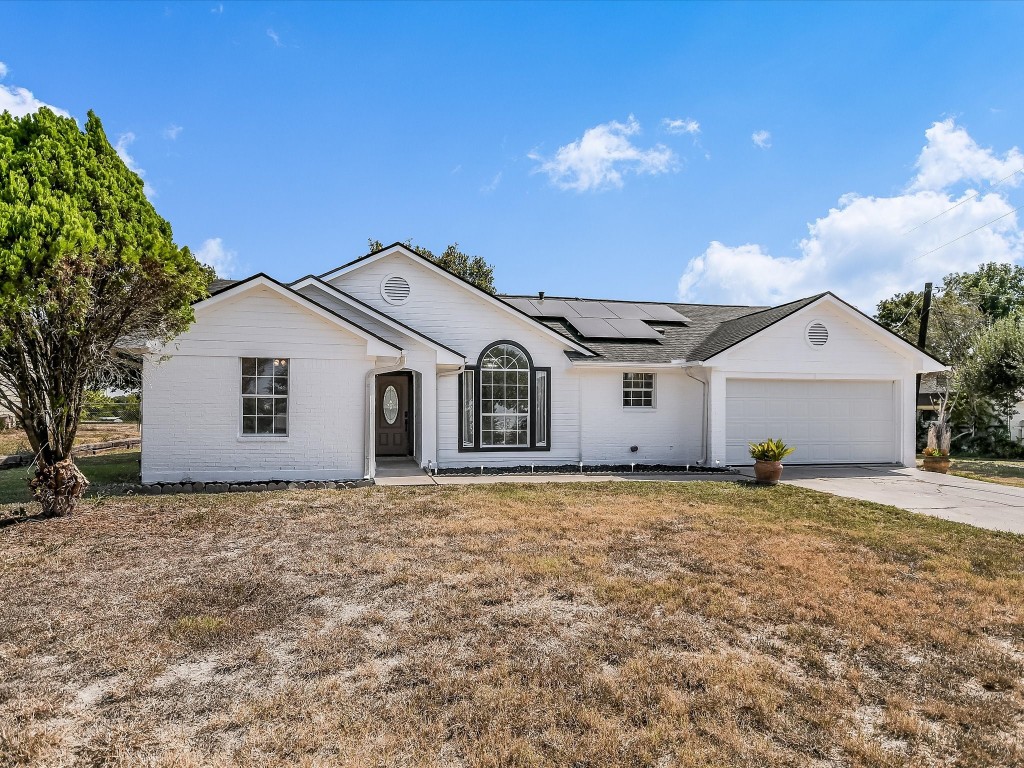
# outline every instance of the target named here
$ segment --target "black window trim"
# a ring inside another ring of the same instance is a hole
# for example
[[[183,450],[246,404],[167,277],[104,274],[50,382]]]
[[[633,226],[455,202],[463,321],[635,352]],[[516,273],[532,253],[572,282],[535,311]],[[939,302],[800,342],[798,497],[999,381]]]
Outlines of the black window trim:
[[[531,355],[523,345],[513,340],[501,339],[487,344],[481,352],[474,366],[465,366],[464,370],[474,372],[474,425],[473,446],[464,445],[463,424],[464,393],[463,389],[464,375],[458,375],[457,447],[459,453],[521,453],[550,451],[552,442],[551,420],[552,414],[551,398],[552,382],[551,367],[536,366]],[[530,409],[529,446],[482,446],[480,441],[481,429],[482,380],[481,373],[483,356],[494,347],[503,344],[513,346],[523,353],[529,365]],[[546,388],[547,412],[545,421],[547,440],[546,445],[538,445],[536,438],[537,383],[535,374],[539,371],[546,371]]]

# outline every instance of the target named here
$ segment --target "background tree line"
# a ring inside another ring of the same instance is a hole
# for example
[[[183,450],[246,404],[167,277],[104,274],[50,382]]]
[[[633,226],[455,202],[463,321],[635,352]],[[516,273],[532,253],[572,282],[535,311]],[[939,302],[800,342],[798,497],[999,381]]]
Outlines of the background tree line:
[[[1019,401],[1024,400],[1024,268],[1013,264],[985,263],[973,272],[948,274],[937,288],[928,313],[926,351],[951,366],[951,372],[941,379],[948,391],[948,418],[953,431],[953,449],[960,452],[1010,457],[1024,457],[1024,446],[1014,441],[1010,420]],[[875,317],[884,326],[917,345],[924,303],[923,290],[897,294],[878,303]]]

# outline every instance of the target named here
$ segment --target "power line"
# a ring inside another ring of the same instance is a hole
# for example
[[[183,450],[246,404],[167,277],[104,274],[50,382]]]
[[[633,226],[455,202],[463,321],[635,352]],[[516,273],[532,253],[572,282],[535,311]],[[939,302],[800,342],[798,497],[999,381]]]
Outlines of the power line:
[[[910,260],[912,262],[934,253],[970,235],[975,233],[1020,210],[1024,205],[1022,205],[982,225],[977,228],[943,244]]]
[[[983,192],[979,191],[957,203],[929,219],[902,233],[903,236],[911,233],[960,206],[979,196]],[[1005,177],[990,185],[989,190],[990,190],[1019,173],[1024,172],[1024,166]]]
[[[902,320],[890,329],[894,332],[900,328],[906,323],[910,316],[914,311],[923,299],[920,297],[915,300],[915,301]]]

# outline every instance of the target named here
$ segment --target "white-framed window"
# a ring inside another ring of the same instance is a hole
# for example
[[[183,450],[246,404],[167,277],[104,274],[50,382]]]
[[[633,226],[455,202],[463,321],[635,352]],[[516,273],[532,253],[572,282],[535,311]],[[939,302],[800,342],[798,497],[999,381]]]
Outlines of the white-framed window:
[[[475,396],[475,370],[465,370],[461,375],[461,383],[462,405],[460,418],[461,434],[461,447],[473,448],[475,440],[475,411],[476,407]]]
[[[242,402],[241,435],[261,435],[284,436],[288,435],[288,416],[289,360],[284,358],[243,357],[241,361],[241,398]]]
[[[548,410],[549,372],[542,369],[535,371],[536,412],[535,431],[535,444],[539,447],[548,447],[548,436],[549,414]]]
[[[633,407],[654,408],[655,373],[623,373],[622,401],[623,407],[635,408]]]
[[[480,446],[485,447],[528,447],[530,443],[530,363],[524,352],[518,347],[511,344],[499,343],[488,349],[481,359],[480,370],[481,389],[480,406]]]

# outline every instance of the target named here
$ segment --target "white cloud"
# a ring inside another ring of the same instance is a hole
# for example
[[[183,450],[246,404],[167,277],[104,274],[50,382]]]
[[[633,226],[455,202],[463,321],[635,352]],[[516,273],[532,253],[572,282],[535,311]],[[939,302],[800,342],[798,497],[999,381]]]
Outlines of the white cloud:
[[[700,126],[697,120],[689,118],[674,119],[666,118],[662,119],[662,126],[666,132],[674,134],[688,134],[695,135],[700,133]]]
[[[170,124],[163,132],[164,137],[169,140],[176,140],[182,131],[184,127],[174,124]]]
[[[941,189],[916,189],[916,180],[906,192],[888,198],[845,194],[828,213],[811,223],[794,256],[773,256],[759,244],[732,246],[713,241],[701,256],[690,260],[678,284],[681,299],[728,303],[775,304],[831,290],[871,314],[879,300],[900,291],[920,289],[925,281],[939,282],[948,272],[972,270],[985,261],[1020,262],[1024,257],[1024,233],[1003,188],[979,193],[965,184],[973,179],[975,166],[961,164],[959,176],[946,175],[946,186]],[[928,143],[918,159],[918,169],[930,168],[938,146],[945,144],[946,131],[928,131]],[[951,241],[1004,215],[999,221],[955,242]],[[1001,170],[989,170],[989,177],[996,179]],[[940,246],[946,246],[931,255],[923,255]]]
[[[71,116],[66,111],[41,101],[34,96],[32,92],[25,88],[13,86],[0,85],[0,112],[10,112],[12,116],[19,117],[36,112],[42,107],[47,107],[55,113],[66,117]],[[5,78],[10,71],[4,62],[0,62],[0,79]]]
[[[267,36],[272,40],[276,47],[282,47],[283,45],[280,40],[278,33],[272,28],[268,28],[266,32]]]
[[[481,187],[480,191],[485,194],[493,193],[501,183],[503,172],[499,171],[488,184]]]
[[[221,237],[206,239],[194,255],[198,261],[213,268],[219,278],[235,278],[238,267],[236,252],[225,248]]]
[[[627,173],[654,175],[677,169],[676,156],[669,148],[659,144],[649,149],[637,148],[629,138],[640,132],[640,124],[631,114],[626,122],[611,121],[586,130],[580,139],[559,148],[553,158],[545,159],[534,150],[527,157],[540,163],[533,171],[546,173],[553,184],[561,189],[580,191],[597,190],[623,186],[623,175]]]
[[[751,137],[754,144],[760,148],[767,149],[772,146],[771,139],[771,133],[766,130],[760,130],[753,133]]]
[[[127,168],[138,175],[144,182],[144,193],[147,197],[151,198],[156,196],[156,192],[149,183],[145,181],[146,171],[138,166],[133,158],[128,151],[128,147],[135,141],[136,137],[132,131],[120,134],[114,146],[115,151],[125,164]]]
[[[210,13],[218,15],[223,14],[224,10],[224,6],[223,3],[218,3],[210,9]]]
[[[1017,147],[1013,147],[1001,158],[991,149],[982,149],[962,126],[957,126],[951,118],[934,124],[925,133],[927,141],[916,163],[917,177],[909,187],[910,191],[923,190],[941,190],[962,181],[994,183],[1024,168],[1024,156]],[[1018,175],[1005,183],[1015,186],[1020,182],[1022,175]]]

